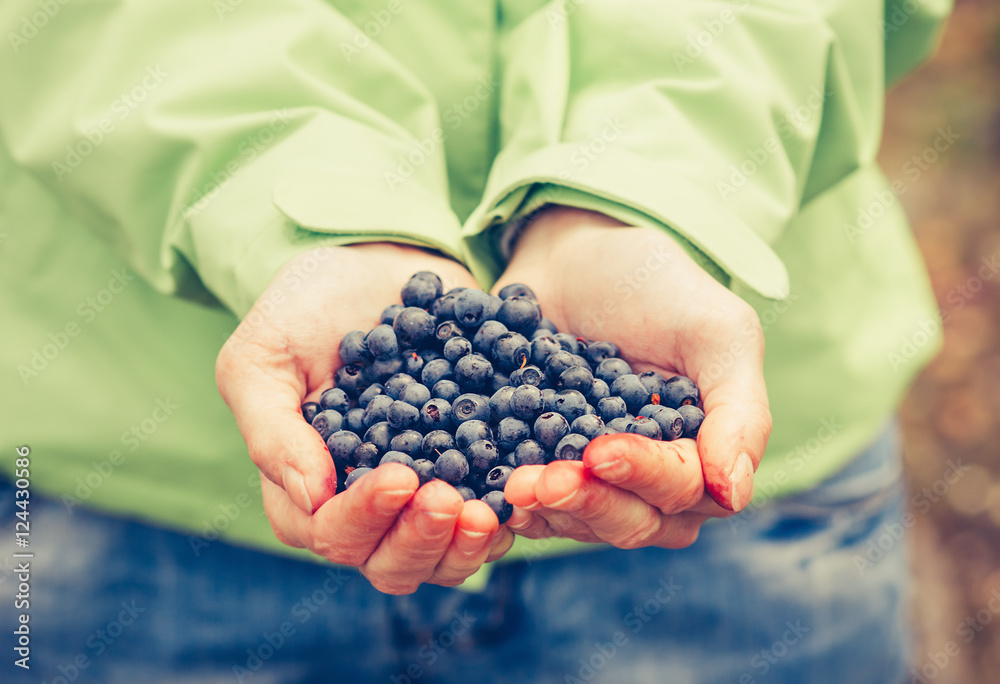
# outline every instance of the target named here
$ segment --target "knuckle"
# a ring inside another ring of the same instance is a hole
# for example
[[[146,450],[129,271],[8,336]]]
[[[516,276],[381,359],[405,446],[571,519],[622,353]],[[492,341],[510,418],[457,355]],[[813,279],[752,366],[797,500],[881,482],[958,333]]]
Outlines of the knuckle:
[[[661,530],[661,518],[658,512],[650,511],[646,520],[638,524],[631,527],[624,535],[613,542],[613,545],[622,549],[633,549],[642,548],[649,545],[652,538],[656,536]]]
[[[686,525],[669,536],[668,540],[662,546],[671,549],[680,549],[688,547],[694,544],[697,540],[700,534],[701,523]]]
[[[390,595],[406,595],[413,594],[421,583],[387,576],[378,574],[364,574],[375,589],[382,593]]]
[[[678,513],[689,509],[695,506],[703,497],[705,492],[703,479],[698,478],[692,478],[671,491],[670,495],[660,508],[662,512],[669,515]]]

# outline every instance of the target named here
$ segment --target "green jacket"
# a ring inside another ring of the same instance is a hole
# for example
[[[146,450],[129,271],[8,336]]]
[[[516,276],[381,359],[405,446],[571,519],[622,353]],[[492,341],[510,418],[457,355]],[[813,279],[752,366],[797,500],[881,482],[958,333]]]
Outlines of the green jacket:
[[[775,428],[757,479],[757,502],[815,485],[863,448],[895,409],[908,383],[938,346],[940,320],[898,198],[918,181],[904,168],[886,178],[877,166],[885,87],[931,53],[950,0],[801,0],[630,2],[615,0],[469,2],[465,0],[290,0],[280,3],[120,0],[8,0],[0,9],[0,220],[0,355],[7,373],[0,399],[4,473],[12,473],[15,445],[30,445],[32,491],[61,497],[71,511],[86,505],[187,531],[195,553],[218,538],[295,555],[276,541],[261,510],[257,473],[214,383],[213,363],[221,345],[282,263],[317,244],[393,240],[433,247],[466,263],[486,286],[503,268],[502,228],[547,201],[593,208],[633,223],[668,229],[709,270],[759,310],[766,332],[766,372]],[[582,548],[562,541],[518,545],[509,557]],[[954,135],[928,131],[927,145],[951,146]]]

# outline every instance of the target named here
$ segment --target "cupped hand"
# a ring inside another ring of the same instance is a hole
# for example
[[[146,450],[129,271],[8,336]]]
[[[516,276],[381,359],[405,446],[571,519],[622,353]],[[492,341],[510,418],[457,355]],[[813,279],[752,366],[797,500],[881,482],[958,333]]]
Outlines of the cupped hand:
[[[564,207],[549,207],[533,220],[516,245],[516,252],[499,284],[522,282],[534,289],[544,314],[563,330],[591,339],[614,342],[636,373],[653,369],[667,377],[678,374],[690,377],[700,388],[706,417],[696,440],[654,441],[628,434],[599,437],[588,446],[581,462],[564,461],[516,469],[505,487],[506,497],[516,508],[508,525],[520,535],[531,537],[560,536],[630,548],[643,546],[682,547],[695,542],[702,524],[710,517],[724,517],[745,508],[753,496],[753,476],[770,434],[771,420],[763,377],[763,335],[757,315],[751,307],[701,269],[665,231],[626,225],[601,214]]]
[[[252,459],[260,470],[265,511],[277,538],[287,545],[306,548],[334,563],[357,567],[379,591],[395,594],[412,593],[422,582],[457,586],[484,563],[504,555],[514,539],[485,503],[476,500],[465,502],[452,486],[436,480],[418,488],[417,473],[403,464],[388,464],[368,473],[349,489],[336,495],[336,470],[323,439],[302,417],[300,407],[304,401],[315,401],[329,386],[340,363],[338,349],[341,338],[350,330],[368,330],[377,325],[380,312],[389,303],[398,301],[401,287],[416,271],[429,270],[441,276],[446,290],[456,286],[476,286],[470,274],[458,263],[417,248],[375,243],[345,247],[323,247],[301,254],[278,273],[222,349],[217,360],[216,377],[220,393],[233,412]]]

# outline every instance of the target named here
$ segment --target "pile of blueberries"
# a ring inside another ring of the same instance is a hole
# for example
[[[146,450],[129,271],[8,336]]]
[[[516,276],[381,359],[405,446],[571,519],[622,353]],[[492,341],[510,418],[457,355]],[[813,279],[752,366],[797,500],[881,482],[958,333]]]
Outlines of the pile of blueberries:
[[[627,432],[659,440],[695,437],[703,420],[698,387],[686,376],[666,378],[655,372],[634,374],[613,343],[586,340],[561,332],[542,314],[533,291],[522,283],[505,286],[497,297],[477,289],[457,287],[444,294],[441,278],[427,271],[414,274],[401,291],[402,304],[392,304],[381,313],[381,324],[368,332],[353,331],[344,336],[338,351],[343,364],[334,375],[335,387],[324,392],[319,401],[302,404],[302,415],[324,438],[337,470],[338,490],[345,489],[374,468],[387,463],[402,463],[416,471],[421,485],[436,478],[454,485],[465,499],[482,498],[504,524],[513,510],[503,495],[504,486],[515,467],[579,459],[590,441],[604,435]]]

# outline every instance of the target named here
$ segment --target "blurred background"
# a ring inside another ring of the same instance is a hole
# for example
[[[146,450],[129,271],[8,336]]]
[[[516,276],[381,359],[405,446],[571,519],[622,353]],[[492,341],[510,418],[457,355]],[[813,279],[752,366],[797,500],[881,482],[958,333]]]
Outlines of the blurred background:
[[[885,134],[879,160],[889,179],[908,182],[908,191],[900,198],[909,215],[928,268],[944,321],[944,350],[916,381],[902,407],[906,457],[915,517],[913,567],[915,575],[914,626],[918,640],[916,670],[928,683],[994,684],[1000,680],[1000,500],[1000,271],[1000,185],[1000,3],[996,0],[958,0],[939,50],[931,62],[895,87],[888,95]],[[913,161],[931,146],[940,129],[949,127],[961,137],[932,163]],[[943,480],[950,460],[968,466],[952,484]]]

